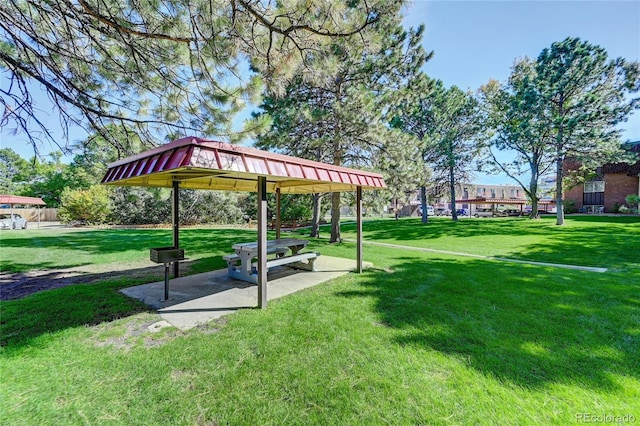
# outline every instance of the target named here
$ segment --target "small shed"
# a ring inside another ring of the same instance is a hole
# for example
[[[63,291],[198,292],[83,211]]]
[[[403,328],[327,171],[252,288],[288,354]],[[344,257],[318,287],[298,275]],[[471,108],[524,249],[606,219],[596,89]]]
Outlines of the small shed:
[[[267,275],[266,263],[267,203],[267,193],[277,193],[278,201],[282,193],[295,194],[355,191],[357,216],[357,271],[362,272],[362,190],[386,189],[382,175],[367,171],[352,169],[236,145],[193,137],[186,137],[110,164],[102,182],[108,185],[162,187],[172,188],[172,207],[173,247],[179,248],[179,222],[178,209],[180,188],[191,189],[246,191],[258,192],[258,307],[266,307]],[[178,275],[178,262],[174,266],[174,276]]]

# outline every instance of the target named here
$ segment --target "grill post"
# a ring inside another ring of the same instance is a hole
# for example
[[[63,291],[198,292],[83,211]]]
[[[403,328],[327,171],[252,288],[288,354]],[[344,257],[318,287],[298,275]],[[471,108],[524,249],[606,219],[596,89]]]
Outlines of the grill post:
[[[169,298],[169,271],[171,263],[164,263],[165,268],[164,275],[164,295],[163,302],[168,300]],[[178,262],[173,263],[177,265]]]

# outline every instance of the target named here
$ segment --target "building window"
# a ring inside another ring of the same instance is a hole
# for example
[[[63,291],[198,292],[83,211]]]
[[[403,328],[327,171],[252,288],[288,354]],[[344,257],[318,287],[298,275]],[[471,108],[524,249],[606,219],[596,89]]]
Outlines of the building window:
[[[584,186],[583,201],[583,205],[587,206],[589,205],[596,206],[600,206],[604,205],[605,180],[596,180],[592,181],[585,182]]]
[[[584,193],[589,193],[604,192],[605,190],[605,181],[603,180],[601,181],[593,181],[585,182],[584,187]]]

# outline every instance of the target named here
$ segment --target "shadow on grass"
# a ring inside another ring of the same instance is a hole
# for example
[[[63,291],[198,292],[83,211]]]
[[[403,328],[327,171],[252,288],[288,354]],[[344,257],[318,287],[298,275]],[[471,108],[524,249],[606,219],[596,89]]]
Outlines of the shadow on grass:
[[[161,264],[148,267],[131,269],[99,274],[84,274],[72,277],[60,276],[55,271],[29,281],[2,283],[2,297],[16,296],[15,300],[3,300],[2,305],[2,314],[0,318],[0,345],[14,349],[31,345],[41,336],[74,327],[90,325],[125,317],[139,312],[150,311],[147,306],[120,293],[119,289],[164,280],[164,268]],[[187,262],[180,271],[182,276],[222,269],[227,265],[219,255]],[[26,289],[9,289],[12,285],[16,286],[25,285]]]
[[[3,351],[10,353],[15,350],[25,347],[37,347],[43,344],[40,339],[48,334],[79,326],[92,325],[128,316],[140,312],[149,311],[145,305],[120,293],[119,289],[124,287],[143,283],[145,279],[131,280],[133,279],[105,281],[99,283],[83,285],[75,285],[34,294],[23,299],[2,302],[2,316],[0,322],[0,346],[6,347]]]
[[[88,265],[88,262],[81,262],[65,264],[56,263],[48,261],[37,261],[37,268],[34,268],[34,265],[29,263],[24,263],[9,259],[9,260],[2,259],[0,262],[0,274],[6,275],[24,272],[36,269],[39,270],[54,270],[75,268]],[[0,286],[0,293],[2,290]],[[4,279],[2,281],[4,284]]]
[[[640,297],[640,275],[626,281],[609,275],[475,260],[426,260],[416,257],[400,258],[392,273],[378,271],[365,273],[362,279],[363,291],[340,293],[346,297],[375,297],[382,324],[399,331],[395,340],[397,344],[413,346],[450,355],[484,374],[525,387],[540,387],[555,383],[571,382],[602,389],[617,389],[621,386],[613,376],[617,375],[640,378]]]
[[[82,285],[90,284],[111,279],[133,278],[137,278],[149,280],[160,280],[164,273],[164,267],[161,265],[153,265],[153,266],[98,273],[83,272],[78,270],[73,272],[58,270],[50,270],[29,274],[5,274],[0,285],[0,300],[6,301],[11,300],[20,299],[41,291],[48,290],[52,290],[77,284]]]

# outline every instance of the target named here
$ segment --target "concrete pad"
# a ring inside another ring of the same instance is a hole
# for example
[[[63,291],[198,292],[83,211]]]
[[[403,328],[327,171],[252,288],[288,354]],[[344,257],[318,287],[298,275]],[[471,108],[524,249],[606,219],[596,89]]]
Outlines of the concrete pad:
[[[227,277],[227,269],[225,269],[173,279],[169,283],[169,300],[163,301],[164,293],[164,281],[146,284],[120,290],[126,295],[139,300],[158,311],[163,320],[178,328],[186,330],[241,309],[257,307],[257,285]],[[272,300],[333,279],[355,270],[356,266],[355,260],[325,256],[319,256],[315,263],[316,271],[295,270],[287,267],[274,268],[269,274],[267,288],[267,300]],[[363,267],[371,267],[372,263],[364,262]]]

